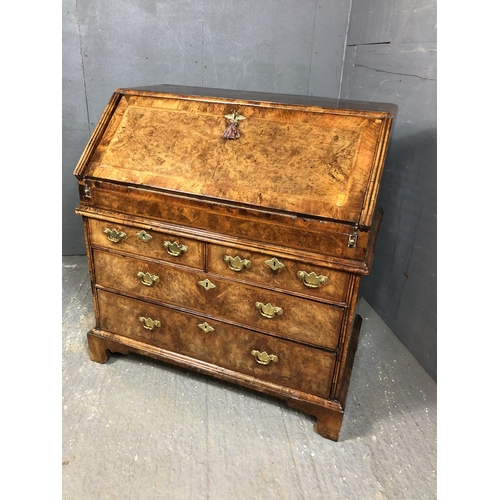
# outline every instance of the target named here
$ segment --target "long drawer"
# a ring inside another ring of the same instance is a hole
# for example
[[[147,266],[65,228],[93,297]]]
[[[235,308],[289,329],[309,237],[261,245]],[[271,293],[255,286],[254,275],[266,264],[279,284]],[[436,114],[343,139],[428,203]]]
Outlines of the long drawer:
[[[104,290],[98,290],[99,328],[145,342],[158,347],[265,380],[327,398],[329,395],[332,377],[336,359],[335,353],[328,352],[230,325],[217,321],[115,294]]]
[[[149,298],[223,319],[282,337],[332,349],[337,347],[344,311],[343,307],[338,307],[288,295],[257,287],[218,278],[206,273],[193,271],[162,263],[124,256],[94,249],[93,251],[96,285]]]

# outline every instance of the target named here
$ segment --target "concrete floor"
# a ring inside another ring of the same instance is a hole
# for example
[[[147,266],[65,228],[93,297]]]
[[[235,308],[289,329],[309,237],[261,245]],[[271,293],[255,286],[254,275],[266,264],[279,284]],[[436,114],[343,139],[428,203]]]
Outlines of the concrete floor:
[[[194,500],[327,499],[376,500],[437,499],[436,385],[364,299],[359,306],[363,322],[339,443],[328,441],[314,432],[314,418],[289,407],[280,400],[142,357],[113,355],[105,365],[89,361],[85,332],[95,326],[86,258],[82,256],[63,257],[62,416],[62,496],[64,500],[124,499],[143,500]]]

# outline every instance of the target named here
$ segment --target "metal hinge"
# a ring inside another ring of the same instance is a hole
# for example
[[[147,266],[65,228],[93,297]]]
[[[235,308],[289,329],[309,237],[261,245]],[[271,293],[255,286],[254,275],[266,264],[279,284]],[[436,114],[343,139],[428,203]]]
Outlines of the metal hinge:
[[[84,181],[84,193],[85,197],[91,198],[91,194],[90,185],[89,187],[86,183],[86,181]]]
[[[353,233],[349,234],[348,236],[348,240],[347,247],[350,248],[355,248],[357,243],[358,235],[358,223],[356,223],[354,229]]]

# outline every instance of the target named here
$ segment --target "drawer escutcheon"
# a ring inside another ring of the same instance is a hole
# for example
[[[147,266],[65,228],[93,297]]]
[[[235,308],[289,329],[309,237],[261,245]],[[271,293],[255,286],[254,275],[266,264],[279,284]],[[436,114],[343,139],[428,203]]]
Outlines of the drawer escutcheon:
[[[136,275],[140,278],[142,284],[146,286],[152,286],[156,283],[159,283],[160,279],[157,275],[152,275],[148,272],[145,273],[141,271]]]
[[[256,307],[259,311],[261,315],[267,318],[272,318],[276,315],[282,315],[284,310],[280,307],[276,306],[272,306],[270,303],[264,304],[260,302],[256,302],[255,305]]]
[[[273,271],[276,271],[286,266],[278,260],[278,259],[274,257],[270,259],[265,261],[265,264],[269,266]]]
[[[212,332],[215,331],[213,327],[211,326],[206,322],[202,323],[197,325],[200,329],[206,333]]]
[[[215,286],[209,279],[205,279],[205,280],[200,281],[197,283],[205,289],[205,290],[209,290],[213,288],[216,288],[216,284]]]
[[[188,247],[185,245],[181,245],[175,241],[173,242],[168,241],[164,241],[163,244],[168,254],[172,256],[177,257],[184,253],[188,252]]]
[[[252,350],[251,353],[255,358],[255,359],[259,364],[266,365],[270,363],[271,362],[276,362],[278,361],[278,357],[276,355],[272,354],[267,354],[267,352],[261,352],[257,350]]]
[[[159,320],[153,320],[152,318],[148,317],[138,317],[141,322],[144,328],[151,331],[152,330],[156,327],[161,327],[161,324]]]
[[[148,234],[145,230],[141,230],[140,232],[136,233],[136,235],[141,241],[146,242],[152,239],[152,236]]]
[[[113,242],[114,243],[119,243],[127,237],[126,233],[122,231],[115,229],[104,228],[103,231],[107,236],[109,241]]]
[[[328,276],[321,275],[317,276],[315,272],[308,273],[305,271],[300,270],[297,273],[298,278],[301,279],[304,285],[310,288],[318,288],[322,284],[327,284],[329,280]]]
[[[236,272],[240,272],[244,269],[249,269],[251,266],[251,261],[247,259],[242,259],[238,256],[232,257],[228,255],[225,255],[223,259],[227,264],[229,268],[230,269]]]

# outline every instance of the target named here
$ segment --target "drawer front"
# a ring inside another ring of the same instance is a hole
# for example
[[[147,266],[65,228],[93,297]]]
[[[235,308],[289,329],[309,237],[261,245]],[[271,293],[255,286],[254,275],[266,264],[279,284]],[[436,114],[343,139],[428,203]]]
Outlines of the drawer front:
[[[147,230],[130,226],[92,219],[89,219],[90,235],[91,244],[102,247],[110,248],[139,255],[162,260],[200,269],[204,269],[204,243],[196,240],[173,234]]]
[[[192,315],[100,290],[98,294],[99,316],[99,327],[110,332],[126,336],[171,351],[265,380],[327,398],[329,395],[333,371],[336,359],[335,354],[232,326],[199,316]]]
[[[349,235],[353,230],[353,226],[322,220],[297,218],[293,216],[280,214],[263,214],[247,208],[228,207],[226,205],[158,192],[148,192],[147,198],[139,187],[110,185],[100,181],[98,187],[91,184],[92,194],[92,205],[97,209],[150,218],[164,222],[181,225],[195,229],[200,229],[235,237],[275,244],[300,251],[315,249],[316,254],[346,264],[355,271],[360,271],[366,274],[365,263],[370,233],[359,231],[355,248],[348,246]]]
[[[282,258],[275,255],[255,252],[218,245],[208,245],[208,268],[210,272],[232,278],[305,294],[315,298],[345,303],[347,295],[350,274],[319,266],[306,264],[297,261]]]
[[[94,264],[97,284],[107,288],[111,288],[165,302],[176,306],[189,308],[216,317],[235,322],[283,337],[333,349],[337,347],[344,310],[342,308],[287,295],[248,285],[241,284],[219,279],[202,272],[192,272],[175,267],[128,257],[124,257],[108,252],[94,250]]]

